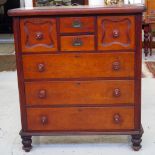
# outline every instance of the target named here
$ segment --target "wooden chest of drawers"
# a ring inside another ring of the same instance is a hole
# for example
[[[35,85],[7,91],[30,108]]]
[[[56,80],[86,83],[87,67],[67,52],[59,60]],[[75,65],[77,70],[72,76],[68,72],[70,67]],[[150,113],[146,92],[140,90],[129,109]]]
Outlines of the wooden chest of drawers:
[[[16,51],[21,114],[22,128],[20,134],[22,138],[23,148],[26,152],[31,150],[31,136],[54,135],[77,134],[117,134],[132,135],[133,150],[139,150],[141,146],[140,144],[143,131],[141,125],[141,24],[142,12],[145,10],[143,6],[134,5],[128,6],[127,5],[116,7],[92,7],[88,6],[84,7],[51,8],[17,9],[9,11],[9,15],[14,17],[14,31]]]

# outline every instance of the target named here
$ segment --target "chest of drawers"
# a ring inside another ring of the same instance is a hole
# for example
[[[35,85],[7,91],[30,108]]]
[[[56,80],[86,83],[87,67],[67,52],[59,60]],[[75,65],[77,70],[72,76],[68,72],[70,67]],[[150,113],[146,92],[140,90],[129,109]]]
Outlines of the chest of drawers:
[[[48,8],[18,9],[9,11],[9,15],[14,17],[14,30],[16,53],[19,90],[22,128],[20,134],[22,138],[23,148],[26,151],[30,151],[32,141],[31,136],[57,135],[78,134],[117,134],[132,135],[133,150],[140,150],[141,137],[143,132],[141,125],[141,25],[142,13],[145,7],[137,5],[113,7],[92,7],[88,6],[68,7],[64,8],[60,7]]]

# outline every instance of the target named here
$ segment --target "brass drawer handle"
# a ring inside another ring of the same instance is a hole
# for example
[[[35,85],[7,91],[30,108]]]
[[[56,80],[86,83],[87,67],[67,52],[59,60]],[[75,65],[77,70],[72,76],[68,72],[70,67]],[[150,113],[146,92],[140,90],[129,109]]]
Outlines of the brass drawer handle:
[[[121,96],[121,92],[119,88],[115,88],[117,89],[114,89],[113,94],[114,97],[120,97]]]
[[[43,38],[43,33],[41,32],[37,32],[36,35],[36,40],[42,40]]]
[[[116,61],[114,62],[113,62],[112,66],[113,70],[117,71],[120,70],[120,62]]]
[[[46,98],[46,90],[40,90],[38,94],[38,96],[41,100],[42,99]]]
[[[38,64],[37,68],[38,66],[38,71],[40,72],[44,72],[45,70],[45,65],[42,63]]]
[[[114,114],[113,119],[116,124],[120,124],[121,122],[121,116],[118,114]]]
[[[77,38],[73,40],[72,45],[73,46],[83,46],[83,41],[79,38]]]
[[[48,122],[48,118],[46,116],[42,116],[40,122],[41,120],[42,125],[46,125]]]
[[[120,34],[119,30],[115,29],[114,31],[113,29],[113,38],[118,38]]]
[[[81,28],[82,27],[82,23],[80,21],[76,20],[74,22],[73,20],[72,27],[75,28]]]

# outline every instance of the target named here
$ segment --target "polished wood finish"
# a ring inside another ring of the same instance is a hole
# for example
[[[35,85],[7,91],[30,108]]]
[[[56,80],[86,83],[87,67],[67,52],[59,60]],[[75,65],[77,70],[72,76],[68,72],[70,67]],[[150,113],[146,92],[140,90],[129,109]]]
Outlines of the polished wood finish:
[[[57,44],[56,19],[54,18],[25,18],[20,21],[21,37],[22,52],[38,52],[42,51],[46,52],[50,51],[50,52],[58,50],[57,49]]]
[[[95,39],[94,35],[77,35],[73,36],[62,36],[61,39],[61,51],[91,51],[95,50]]]
[[[144,11],[145,11],[145,7],[143,5],[137,4],[138,5],[133,4],[135,5],[120,5],[116,7],[102,6],[82,6],[70,6],[64,7],[66,6],[54,7],[46,7],[42,8],[38,7],[30,8],[21,8],[9,10],[8,13],[9,16],[21,16],[19,17],[26,16],[41,16],[45,15],[46,16],[50,15],[51,16],[60,15],[64,16],[65,15],[73,15],[71,16],[80,15],[98,15],[115,14],[116,16],[116,12],[118,14],[135,14],[140,13]]]
[[[60,32],[63,33],[67,33],[82,32],[94,32],[95,24],[95,18],[93,17],[64,17],[60,18]]]
[[[134,16],[114,16],[102,17],[102,16],[98,18],[98,45],[99,50],[111,50],[116,49],[114,50],[128,49],[132,49],[133,51],[135,44],[135,39],[134,41],[135,35],[135,27],[134,22],[135,24],[135,20]]]
[[[142,11],[146,8],[137,5],[114,7],[92,7],[88,6],[49,8],[20,9],[9,11],[9,15],[14,16],[14,26],[16,49],[17,66],[19,89],[22,126],[21,136],[24,150],[30,152],[32,140],[30,136],[44,135],[91,134],[123,134],[132,135],[133,150],[139,150],[142,135],[141,118],[141,41]],[[70,26],[74,26],[73,30]]]
[[[27,79],[33,79],[60,78],[81,78],[112,77],[128,77],[133,78],[134,76],[134,53],[132,52],[123,52],[121,53],[84,53],[86,54],[80,53],[76,54],[72,53],[68,54],[47,54],[41,55],[43,54],[29,55],[25,55],[23,56],[23,60],[24,78]],[[40,66],[44,68],[42,71]]]
[[[99,131],[111,129],[130,129],[134,129],[134,112],[133,108],[103,108],[87,108],[89,107],[74,108],[70,107],[70,108],[41,108],[37,108],[29,109],[29,107],[27,111],[28,123],[28,130],[31,131],[47,130],[54,131]],[[117,115],[119,115],[119,120],[115,120]],[[105,123],[100,123],[103,122]]]
[[[127,81],[125,80],[113,81],[115,80],[109,80],[104,81],[98,80],[94,80],[96,81],[60,81],[54,82],[56,81],[38,82],[26,82],[25,87],[26,99],[26,103],[29,105],[70,105],[74,104],[76,105],[89,104],[87,105],[96,104],[129,104],[133,105],[134,103],[134,81],[132,80]]]

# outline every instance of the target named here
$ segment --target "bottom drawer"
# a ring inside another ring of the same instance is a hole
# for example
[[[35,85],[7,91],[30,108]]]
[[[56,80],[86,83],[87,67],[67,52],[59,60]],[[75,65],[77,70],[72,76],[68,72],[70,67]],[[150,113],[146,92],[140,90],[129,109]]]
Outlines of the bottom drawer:
[[[27,111],[27,118],[28,130],[31,131],[33,130],[38,131],[91,131],[100,131],[107,130],[130,129],[134,129],[134,109],[129,107],[124,107],[126,108],[120,107],[89,107],[66,107],[64,108],[28,108]]]

